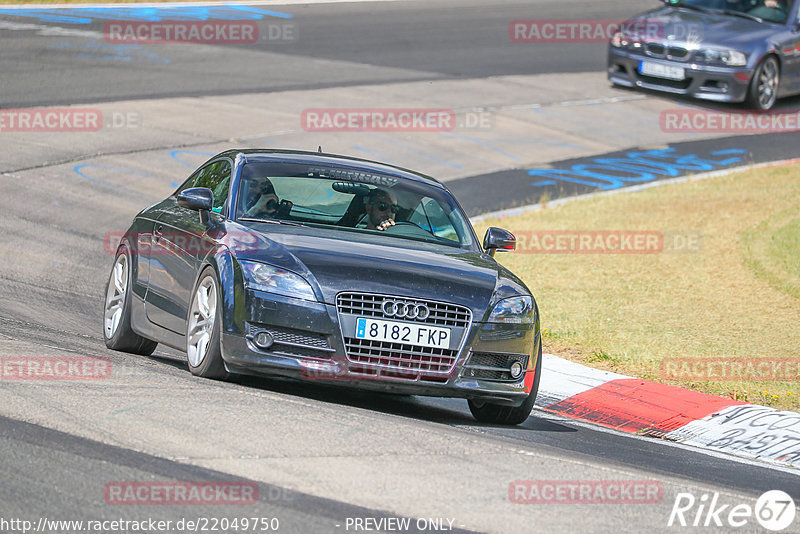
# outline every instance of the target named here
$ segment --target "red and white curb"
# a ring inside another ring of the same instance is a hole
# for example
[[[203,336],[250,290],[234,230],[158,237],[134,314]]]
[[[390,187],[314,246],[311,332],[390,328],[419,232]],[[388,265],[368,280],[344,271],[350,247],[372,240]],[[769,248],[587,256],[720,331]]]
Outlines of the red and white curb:
[[[800,468],[800,413],[782,411],[614,373],[594,369],[544,353],[539,393],[535,404],[538,408],[558,415],[601,425],[605,427],[634,434],[657,437],[706,449],[753,459],[763,460],[784,466]]]

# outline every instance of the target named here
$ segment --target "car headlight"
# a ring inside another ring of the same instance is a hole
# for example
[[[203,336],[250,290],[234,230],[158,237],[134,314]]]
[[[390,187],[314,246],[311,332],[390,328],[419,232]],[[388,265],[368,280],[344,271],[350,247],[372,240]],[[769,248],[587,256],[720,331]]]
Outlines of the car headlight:
[[[705,60],[711,62],[721,62],[729,66],[745,66],[747,62],[747,58],[744,53],[734,50],[726,50],[704,49],[701,53]]]
[[[745,66],[747,62],[746,55],[741,52],[733,50],[727,50],[720,53],[720,58],[726,65],[733,66]]]
[[[610,44],[614,47],[619,48],[625,47],[628,45],[628,41],[624,35],[622,31],[618,31],[613,34]]]
[[[535,307],[531,296],[518,296],[516,297],[507,298],[496,303],[489,317],[488,322],[522,324],[535,322]]]
[[[240,260],[245,277],[247,287],[253,289],[295,298],[313,301],[317,300],[311,285],[302,277],[292,272],[262,263]]]

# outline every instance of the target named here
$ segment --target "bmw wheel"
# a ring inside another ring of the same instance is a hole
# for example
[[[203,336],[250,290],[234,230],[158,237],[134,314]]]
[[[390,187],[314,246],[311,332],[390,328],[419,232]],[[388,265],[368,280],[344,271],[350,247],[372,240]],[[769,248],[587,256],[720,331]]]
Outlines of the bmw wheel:
[[[538,392],[541,373],[542,361],[542,347],[540,340],[539,344],[538,357],[534,372],[534,382],[531,391],[526,399],[520,406],[514,407],[482,401],[479,399],[469,399],[468,402],[470,411],[478,421],[486,423],[509,425],[517,425],[523,423],[529,416],[533,408]]]
[[[131,323],[131,297],[130,293],[131,281],[131,255],[128,243],[124,242],[119,247],[109,279],[106,286],[106,296],[104,310],[104,326],[103,331],[105,344],[109,349],[149,356],[156,348],[157,342],[141,337],[132,330]]]
[[[773,56],[769,56],[759,64],[751,81],[747,96],[747,104],[752,108],[762,111],[766,111],[772,108],[776,100],[780,79],[780,68],[777,59]]]
[[[195,288],[187,322],[187,356],[190,371],[195,375],[207,378],[220,379],[226,379],[229,375],[225,369],[220,349],[221,315],[219,311],[221,307],[219,285],[214,269],[208,266],[202,273]]]

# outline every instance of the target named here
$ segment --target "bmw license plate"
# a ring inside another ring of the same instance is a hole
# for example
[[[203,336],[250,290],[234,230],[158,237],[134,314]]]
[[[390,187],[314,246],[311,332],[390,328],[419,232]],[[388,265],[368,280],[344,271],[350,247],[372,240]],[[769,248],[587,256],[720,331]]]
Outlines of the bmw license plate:
[[[639,72],[645,75],[674,80],[685,80],[685,72],[683,68],[653,62],[641,61],[639,64]]]
[[[436,348],[450,348],[450,329],[426,325],[363,318],[357,318],[355,338],[368,340],[401,343]]]

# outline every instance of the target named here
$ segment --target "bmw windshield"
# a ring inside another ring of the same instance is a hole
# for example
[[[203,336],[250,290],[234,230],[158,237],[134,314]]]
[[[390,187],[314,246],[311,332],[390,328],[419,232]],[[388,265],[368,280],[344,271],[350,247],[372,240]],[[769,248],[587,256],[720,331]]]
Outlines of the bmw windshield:
[[[763,21],[786,24],[791,7],[791,0],[676,0],[671,0],[670,5],[703,11],[724,13],[731,16],[738,16],[755,20],[759,22]]]
[[[477,246],[469,222],[450,194],[443,189],[394,176],[348,168],[291,163],[251,162],[244,165],[241,172],[235,211],[237,220],[247,222],[266,221],[334,228],[351,232],[369,233],[386,237],[420,241],[472,250]]]

